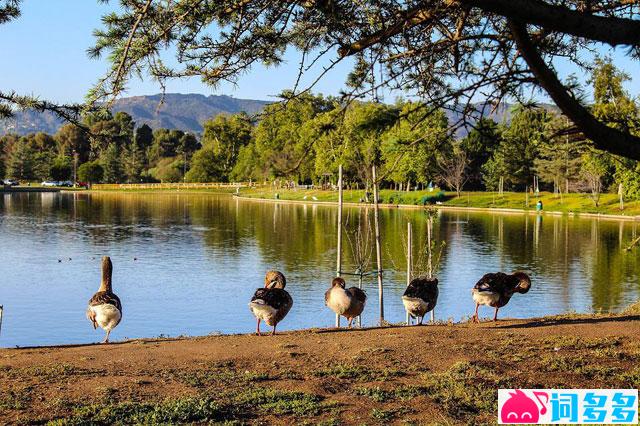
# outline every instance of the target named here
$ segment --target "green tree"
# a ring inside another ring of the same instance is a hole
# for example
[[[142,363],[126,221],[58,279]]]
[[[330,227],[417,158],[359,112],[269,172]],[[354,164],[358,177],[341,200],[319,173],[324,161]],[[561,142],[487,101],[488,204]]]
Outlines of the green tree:
[[[315,174],[319,177],[327,174],[336,176],[339,164],[343,165],[346,180],[361,182],[368,186],[371,180],[371,170],[373,165],[380,167],[383,163],[382,142],[385,134],[392,126],[398,122],[399,112],[398,107],[378,103],[356,102],[349,105],[344,112],[337,105],[334,110],[319,117],[316,126],[320,131],[318,135],[311,133],[315,150]],[[378,174],[383,175],[382,169]]]
[[[157,180],[161,182],[179,182],[183,180],[183,159],[177,157],[172,158],[164,158],[160,160],[156,166],[149,171],[152,176]]]
[[[532,185],[535,173],[534,162],[538,155],[539,146],[547,142],[550,117],[546,110],[540,108],[536,109],[520,107],[515,110],[510,124],[502,132],[502,139],[500,144],[489,161],[483,167],[483,176],[486,188],[496,190],[501,177],[504,181],[505,188],[525,190],[526,186]]]
[[[118,147],[115,143],[110,143],[100,158],[100,162],[103,169],[103,181],[106,183],[118,183],[122,181],[122,175],[121,160]]]
[[[249,144],[244,146],[239,149],[238,158],[229,176],[231,181],[256,180],[262,179],[269,173],[265,166],[258,161],[259,156],[256,150],[256,145],[251,141]],[[191,168],[195,168],[195,159],[197,153],[194,157],[194,162]]]
[[[407,191],[414,184],[419,183],[426,184],[436,180],[440,173],[440,165],[451,151],[451,138],[448,133],[448,120],[444,111],[431,109],[425,105],[408,102],[401,106],[400,119],[385,132],[382,137],[382,158],[384,165],[384,175],[389,179],[399,184],[406,183]]]
[[[150,164],[154,164],[161,159],[166,158],[174,157],[179,153],[181,145],[182,139],[185,135],[184,131],[173,129],[165,129],[163,128],[154,130],[153,135],[153,143],[149,151],[149,158]]]
[[[468,167],[469,187],[476,190],[484,189],[483,176],[483,166],[489,161],[496,149],[500,144],[502,136],[501,133],[501,128],[494,120],[487,118],[482,118],[477,122],[469,133],[461,142],[461,149],[464,151],[469,162]]]
[[[269,105],[264,109],[262,117],[254,131],[256,151],[260,157],[258,163],[265,166],[266,177],[295,179],[299,181],[304,181],[312,178],[314,158],[313,140],[309,140],[307,130],[315,116],[332,108],[332,103],[320,96],[305,94],[290,100],[284,104],[277,104]],[[284,97],[289,96],[285,92]]]
[[[54,136],[54,138],[57,143],[58,154],[60,155],[72,157],[74,152],[76,152],[78,156],[78,162],[81,163],[88,161],[91,149],[88,134],[77,126],[72,124],[66,124],[61,127]]]
[[[65,181],[71,179],[72,169],[72,165],[70,157],[61,156],[57,156],[53,161],[50,167],[49,175],[53,180],[58,181]]]
[[[128,183],[135,183],[140,182],[145,162],[144,153],[137,143],[133,142],[123,147],[121,156],[123,173]]]
[[[577,136],[569,135],[566,130],[567,124],[566,119],[559,117],[555,117],[550,123],[549,133],[555,136],[542,141],[538,147],[538,155],[534,162],[534,168],[536,173],[542,181],[552,183],[554,192],[563,192],[568,193],[570,190],[570,182],[579,179],[580,175],[580,167],[583,155],[588,150],[588,145],[585,141],[575,140]]]
[[[604,153],[592,152],[583,155],[581,165],[580,171],[588,187],[592,201],[593,201],[596,207],[598,207],[601,194],[603,192],[604,184],[603,180],[610,172],[611,167],[610,156]]]
[[[605,59],[597,58],[591,79],[594,91],[594,104],[592,108],[594,116],[611,127],[636,135],[640,135],[640,117],[638,105],[624,89],[623,83],[630,80],[629,76],[615,67],[609,58]],[[640,162],[622,157],[615,157],[613,172],[613,176],[603,176],[605,182],[615,179],[616,186],[622,185],[625,197],[640,199]]]
[[[21,180],[31,180],[35,178],[34,170],[35,164],[35,154],[34,150],[26,137],[21,137],[13,146],[7,160],[7,174],[9,177]]]
[[[247,145],[251,142],[252,134],[252,124],[249,117],[246,113],[242,113],[229,116],[220,114],[213,119],[209,120],[204,123],[204,133],[201,141],[203,148],[211,148],[210,152],[205,156],[212,159],[212,154],[216,156],[217,163],[209,176],[217,176],[218,179],[227,180],[237,162],[239,154],[241,148]],[[199,167],[201,168],[204,164],[201,159]],[[202,170],[197,173],[202,173]]]
[[[88,183],[89,185],[100,182],[103,178],[104,172],[103,168],[99,161],[90,161],[86,162],[79,167],[77,172],[78,174],[78,179],[82,182]]]
[[[216,182],[225,180],[227,175],[224,169],[223,162],[214,147],[210,143],[197,151],[194,155],[191,162],[191,167],[185,176],[185,181],[190,182]]]

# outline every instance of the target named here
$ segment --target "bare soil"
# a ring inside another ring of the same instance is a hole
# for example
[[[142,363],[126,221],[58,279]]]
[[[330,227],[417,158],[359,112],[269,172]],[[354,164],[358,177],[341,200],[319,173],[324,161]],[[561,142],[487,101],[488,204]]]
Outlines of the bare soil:
[[[640,384],[640,316],[572,316],[492,322],[342,330],[315,329],[284,333],[274,336],[235,335],[174,339],[135,340],[110,344],[0,350],[0,424],[47,424],[180,423],[273,424],[492,424],[496,422],[498,388],[638,388]]]

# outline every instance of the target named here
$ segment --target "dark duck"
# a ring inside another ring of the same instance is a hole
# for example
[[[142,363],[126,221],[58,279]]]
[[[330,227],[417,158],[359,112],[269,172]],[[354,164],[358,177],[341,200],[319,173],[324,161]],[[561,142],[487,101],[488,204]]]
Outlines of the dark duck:
[[[249,305],[250,309],[257,320],[256,334],[260,336],[260,322],[263,321],[268,325],[273,327],[271,335],[276,335],[276,326],[287,314],[293,305],[293,301],[288,292],[284,290],[286,283],[285,275],[278,271],[268,271],[265,278],[265,286],[256,290]]]
[[[99,289],[89,301],[86,313],[87,318],[91,321],[94,328],[100,327],[107,333],[102,343],[109,343],[110,332],[119,324],[122,318],[122,307],[120,299],[112,292],[112,263],[109,257],[105,256],[102,260],[102,280]]]
[[[438,287],[438,280],[435,278],[429,278],[419,277],[411,280],[402,297],[403,304],[410,316],[417,319],[419,325],[423,323],[423,319],[426,314],[434,309],[437,303],[438,296],[439,292]]]
[[[495,310],[493,321],[497,321],[498,310],[507,304],[513,295],[516,293],[524,294],[528,292],[531,286],[531,279],[525,272],[516,272],[512,274],[499,273],[490,273],[483,276],[476,284],[472,290],[473,298],[476,304],[474,316],[472,317],[473,322],[479,322],[478,311],[480,305],[492,306]]]

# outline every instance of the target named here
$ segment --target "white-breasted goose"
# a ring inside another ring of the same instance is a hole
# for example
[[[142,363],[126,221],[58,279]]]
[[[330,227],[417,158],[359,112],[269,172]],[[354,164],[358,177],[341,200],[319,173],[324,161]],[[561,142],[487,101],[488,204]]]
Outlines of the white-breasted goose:
[[[472,317],[473,322],[479,322],[478,309],[480,305],[484,305],[494,307],[495,311],[493,321],[497,321],[498,310],[507,304],[514,293],[519,293],[524,294],[528,292],[531,286],[531,279],[525,272],[516,272],[512,274],[499,273],[490,273],[485,275],[477,282],[472,290],[473,299],[476,304],[474,316]]]
[[[348,326],[351,327],[353,319],[361,315],[364,309],[367,297],[364,291],[357,287],[351,287],[346,290],[346,284],[344,279],[337,277],[333,279],[331,288],[325,292],[325,303],[331,310],[337,314],[345,317],[348,321]]]
[[[263,320],[268,325],[273,327],[272,335],[276,335],[276,326],[287,314],[293,305],[293,301],[288,292],[284,290],[286,283],[285,275],[278,271],[268,271],[265,278],[265,287],[257,289],[252,298],[249,306],[253,314],[257,320],[256,334],[260,336],[260,322]]]
[[[410,315],[418,320],[418,324],[422,324],[424,316],[435,308],[437,301],[439,292],[438,287],[438,280],[435,278],[429,278],[419,277],[411,280],[402,297],[403,304],[406,310]]]
[[[106,331],[106,336],[102,343],[109,343],[109,337],[110,333],[120,322],[122,318],[122,307],[120,299],[112,292],[112,262],[108,256],[102,257],[102,281],[99,289],[89,301],[86,313],[87,318],[91,321],[94,328],[100,327]]]

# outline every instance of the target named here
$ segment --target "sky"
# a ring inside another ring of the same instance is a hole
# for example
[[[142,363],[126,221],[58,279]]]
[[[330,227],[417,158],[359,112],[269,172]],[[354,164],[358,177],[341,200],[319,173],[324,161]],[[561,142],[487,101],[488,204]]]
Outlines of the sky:
[[[0,91],[14,90],[20,94],[30,94],[59,103],[81,102],[89,88],[104,74],[108,67],[106,61],[90,59],[85,51],[94,41],[91,31],[101,26],[100,17],[114,7],[114,0],[109,4],[100,4],[94,0],[24,0],[22,4],[22,16],[16,20],[0,26]],[[273,100],[278,93],[294,85],[298,69],[298,57],[295,51],[289,51],[285,56],[285,63],[277,68],[256,67],[241,77],[237,85],[225,84],[215,88],[204,85],[197,78],[174,80],[167,85],[167,93],[198,93],[206,95],[229,95],[237,98]],[[314,87],[314,91],[334,96],[343,88],[346,76],[350,69],[350,63],[345,61],[328,74]],[[154,81],[132,81],[125,96],[159,94],[160,88]],[[625,58],[623,48],[610,52],[606,49],[601,52],[611,54],[616,64],[632,75],[640,75],[638,65]],[[634,97],[640,93],[640,77],[625,86]],[[560,74],[566,76],[576,71],[566,64],[558,63]]]

